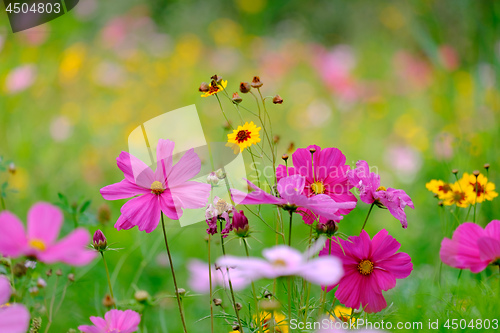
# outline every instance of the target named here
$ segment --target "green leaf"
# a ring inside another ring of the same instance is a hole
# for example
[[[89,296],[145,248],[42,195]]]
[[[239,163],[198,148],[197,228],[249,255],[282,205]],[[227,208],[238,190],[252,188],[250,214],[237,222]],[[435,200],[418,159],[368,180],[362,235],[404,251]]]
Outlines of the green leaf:
[[[59,192],[58,195],[59,198],[62,203],[65,207],[69,207],[69,204],[67,198],[64,196],[65,195]]]
[[[79,211],[80,213],[81,214],[85,212],[87,210],[91,203],[91,200],[88,200],[84,202],[81,206]]]

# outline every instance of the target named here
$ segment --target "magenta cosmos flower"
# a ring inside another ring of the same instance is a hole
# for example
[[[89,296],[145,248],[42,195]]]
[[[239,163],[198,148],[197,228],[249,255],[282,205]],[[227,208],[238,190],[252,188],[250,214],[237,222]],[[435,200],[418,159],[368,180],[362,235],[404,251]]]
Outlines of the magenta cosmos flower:
[[[468,222],[460,225],[454,232],[452,239],[444,238],[441,244],[440,255],[442,262],[450,266],[461,269],[468,269],[475,273],[482,272],[489,264],[500,265],[500,220],[493,220],[483,229],[477,224]]]
[[[294,211],[300,208],[309,210],[314,214],[318,216],[322,216],[327,219],[338,219],[337,213],[339,209],[351,209],[355,207],[356,202],[335,202],[330,196],[323,194],[315,195],[311,197],[307,197],[303,192],[305,185],[305,178],[299,174],[282,178],[278,181],[277,190],[281,197],[276,197],[266,192],[247,180],[248,184],[255,190],[248,194],[235,189],[231,189],[231,193],[234,201],[237,204],[247,205],[272,204],[280,206],[287,210]]]
[[[196,259],[193,259],[189,261],[187,266],[190,273],[190,277],[188,283],[192,290],[199,293],[206,293],[210,291],[209,264]],[[212,287],[221,286],[229,289],[228,276],[226,267],[217,267],[212,264],[211,269]],[[229,275],[233,289],[237,291],[245,288],[250,282],[250,281],[237,271],[231,268],[229,269]]]
[[[315,145],[311,145],[306,148],[297,149],[292,155],[293,167],[287,167],[283,165],[279,165],[276,172],[278,180],[288,176],[297,174],[305,177],[305,185],[302,193],[308,197],[312,197],[321,194],[327,195],[336,202],[341,203],[355,203],[349,208],[342,208],[337,211],[335,220],[339,221],[342,215],[348,214],[355,206],[357,199],[349,190],[354,186],[349,183],[347,178],[347,174],[350,169],[349,165],[346,165],[346,158],[338,148],[329,148],[321,149],[321,147]],[[300,209],[303,215],[304,223],[311,224],[318,218],[310,210],[304,209]],[[324,223],[329,219],[324,216],[320,216],[320,222]]]
[[[380,185],[380,177],[377,173],[370,172],[369,167],[366,161],[361,160],[356,163],[356,169],[349,171],[348,176],[350,182],[359,189],[361,201],[368,204],[375,204],[382,208],[387,208],[392,215],[401,222],[403,228],[407,228],[407,219],[404,209],[406,205],[413,209],[415,208],[411,199],[403,190],[390,188],[387,189]]]
[[[57,262],[62,262],[70,265],[79,266],[85,265],[94,259],[97,254],[93,251],[87,248],[90,242],[91,237],[88,231],[82,228],[78,228],[72,232],[60,241],[56,241],[60,231],[63,221],[63,213],[56,207],[47,203],[40,202],[32,206],[28,213],[27,224],[27,232],[25,232],[23,224],[15,215],[7,211],[0,213],[0,252],[3,256],[16,257],[22,256],[33,257],[42,262],[49,264]]]
[[[84,333],[132,333],[137,331],[141,319],[140,315],[136,312],[132,310],[127,310],[123,311],[119,310],[110,310],[105,314],[104,318],[91,316],[90,319],[94,326],[86,325],[82,325],[77,328]]]
[[[332,256],[316,258],[312,258],[324,244],[324,240],[319,242],[319,248],[316,244],[304,254],[293,248],[285,245],[279,245],[262,251],[264,259],[259,258],[227,256],[221,258],[217,260],[217,264],[221,266],[233,267],[237,272],[251,281],[263,278],[273,279],[278,277],[291,276],[299,276],[312,283],[320,285],[328,285],[337,283],[344,274],[341,261],[337,258]]]
[[[194,181],[188,181],[199,173],[201,168],[201,162],[193,148],[186,152],[176,164],[172,166],[172,155],[175,143],[169,140],[159,139],[156,153],[157,159],[156,171],[152,171],[145,163],[127,152],[122,152],[117,159],[117,165],[124,174],[125,179],[118,183],[106,186],[99,191],[106,200],[124,199],[137,196],[123,205],[121,209],[121,215],[115,225],[118,230],[129,229],[137,226],[140,231],[152,232],[157,226],[162,212],[172,220],[178,220],[183,214],[182,208],[194,209],[204,207],[207,202],[211,187],[209,184],[201,183]]]
[[[30,318],[29,312],[24,305],[18,304],[7,304],[12,294],[12,289],[9,280],[4,276],[0,274],[0,332],[5,333],[25,333],[28,329]]]
[[[328,285],[327,290],[329,291],[338,285],[335,295],[346,307],[357,308],[361,305],[367,313],[378,312],[385,308],[387,304],[382,294],[382,290],[386,291],[395,287],[397,279],[407,278],[413,269],[410,256],[405,253],[395,253],[401,246],[384,228],[371,239],[364,229],[359,236],[352,236],[347,240],[342,240],[335,236],[331,242],[331,255],[338,257],[342,260],[345,274],[337,285]],[[330,250],[328,245],[320,252],[320,256],[328,256]]]

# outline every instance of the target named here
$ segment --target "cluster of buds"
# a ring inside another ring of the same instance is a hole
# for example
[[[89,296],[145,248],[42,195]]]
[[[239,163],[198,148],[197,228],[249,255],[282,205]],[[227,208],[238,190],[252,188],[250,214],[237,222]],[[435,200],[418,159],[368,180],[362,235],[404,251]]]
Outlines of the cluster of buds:
[[[207,177],[207,183],[214,186],[218,185],[219,181],[225,178],[226,178],[226,173],[221,169],[219,169],[214,172],[211,172]]]
[[[324,235],[330,238],[338,231],[338,223],[332,220],[328,220],[327,222],[323,223],[318,222],[316,228],[318,235]]]

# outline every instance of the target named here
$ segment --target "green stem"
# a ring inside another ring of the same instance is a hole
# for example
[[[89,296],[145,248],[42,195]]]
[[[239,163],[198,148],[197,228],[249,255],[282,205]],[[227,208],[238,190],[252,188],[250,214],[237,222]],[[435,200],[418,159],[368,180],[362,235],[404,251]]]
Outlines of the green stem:
[[[287,292],[288,300],[288,323],[290,326],[291,318],[291,311],[292,313],[291,304],[291,291],[292,293],[291,286],[291,281],[292,277],[290,275],[287,279],[288,289],[288,294]],[[291,331],[291,328],[290,329]]]
[[[231,296],[234,310],[237,318],[239,328],[238,330],[242,333],[243,333],[243,330],[240,317],[239,312],[236,306],[236,302],[234,294],[234,292],[231,280],[229,271],[229,267],[226,267],[226,269],[230,291]],[[221,246],[223,254],[224,257],[226,254],[223,235],[222,235],[221,231],[223,230],[222,221],[219,221],[220,229]]]
[[[6,207],[4,199],[1,193],[0,194],[0,201],[2,206],[2,210],[6,210]]]
[[[293,214],[290,210],[289,215],[290,213],[289,228],[289,233],[288,242],[288,246],[291,246],[292,229],[292,222],[293,218]]]
[[[211,325],[211,332],[213,333],[214,331],[214,321],[213,302],[212,303],[213,295],[212,276],[211,255],[211,250],[210,252],[211,244],[211,236],[209,233],[208,238],[208,255],[209,275],[210,296],[209,300],[210,304]]]
[[[100,251],[100,253],[102,257],[106,273],[108,284],[110,294],[112,299],[113,299],[114,307],[116,310],[116,300],[115,300],[112,288],[111,279],[110,281],[110,276],[107,263],[103,251]]]
[[[254,301],[255,303],[255,309],[257,314],[256,319],[257,317],[257,322],[258,332],[262,332],[261,327],[260,317],[258,314],[260,313],[258,304],[257,295],[255,290],[255,286],[253,280],[251,283]],[[243,239],[244,246],[246,254],[246,255],[249,259],[249,253],[248,246],[246,240],[247,239]]]
[[[364,223],[362,227],[361,231],[363,231],[366,225],[368,219],[373,208],[375,204],[376,203],[372,203],[369,210],[364,222]]]
[[[478,185],[478,177],[476,176],[475,193],[476,194],[474,202],[474,210],[473,221],[475,224],[476,220],[476,213],[477,199],[478,193],[477,195]]]
[[[321,313],[325,312],[324,311],[327,295],[327,286],[325,286],[325,288],[322,293],[321,309]],[[331,255],[331,239],[328,239],[329,249],[329,255]]]
[[[59,279],[59,275],[58,277],[57,275],[55,285],[54,284],[54,289],[50,305],[48,313],[48,322],[45,331],[45,333],[49,333],[49,329],[52,323],[53,309],[55,301],[55,296],[57,291],[57,287]]]
[[[168,256],[170,266],[174,284],[175,292],[179,310],[183,328],[184,332],[185,333],[187,333],[187,329],[184,317],[181,301],[179,294],[174,268],[168,244],[165,225],[164,220],[163,212],[162,211],[161,216],[162,226],[165,244]]]

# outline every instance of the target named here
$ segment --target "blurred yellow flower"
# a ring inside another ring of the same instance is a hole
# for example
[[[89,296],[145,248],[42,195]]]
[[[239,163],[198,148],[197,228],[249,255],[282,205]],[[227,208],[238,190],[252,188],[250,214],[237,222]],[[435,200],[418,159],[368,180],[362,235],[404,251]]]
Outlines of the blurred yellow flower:
[[[430,191],[435,194],[437,194],[439,199],[445,199],[446,195],[451,191],[451,184],[445,182],[441,180],[431,180],[430,182],[426,183],[426,188]]]
[[[257,316],[253,316],[262,326],[264,333],[288,333],[289,331],[288,324],[285,317],[282,313],[276,312],[270,313],[272,312],[262,312]]]
[[[470,183],[461,179],[460,180],[451,185],[451,190],[445,195],[443,203],[445,205],[451,205],[455,204],[458,207],[464,208],[469,206],[470,201],[471,191],[472,191]]]
[[[208,91],[201,95],[201,97],[207,97],[218,93],[224,90],[227,86],[227,80],[221,80],[219,85],[217,82],[213,80],[212,83],[211,83]]]
[[[490,201],[494,198],[498,196],[498,194],[495,190],[495,184],[491,182],[488,182],[488,178],[483,175],[484,174],[479,174],[477,177],[473,174],[464,173],[462,177],[462,181],[470,184],[469,199],[471,204],[480,203],[486,200]]]
[[[336,321],[336,317],[337,318],[344,322],[350,322],[354,323],[357,319],[351,316],[352,311],[353,313],[352,308],[345,307],[340,305],[336,305],[334,309],[334,313],[335,317],[331,316],[329,317],[334,321]]]
[[[239,148],[240,152],[241,152],[246,148],[261,141],[259,134],[261,127],[257,127],[253,122],[246,122],[243,126],[239,125],[237,129],[233,130],[233,133],[228,134],[228,144],[225,146],[232,146],[236,149],[235,153],[237,153],[236,144]]]

